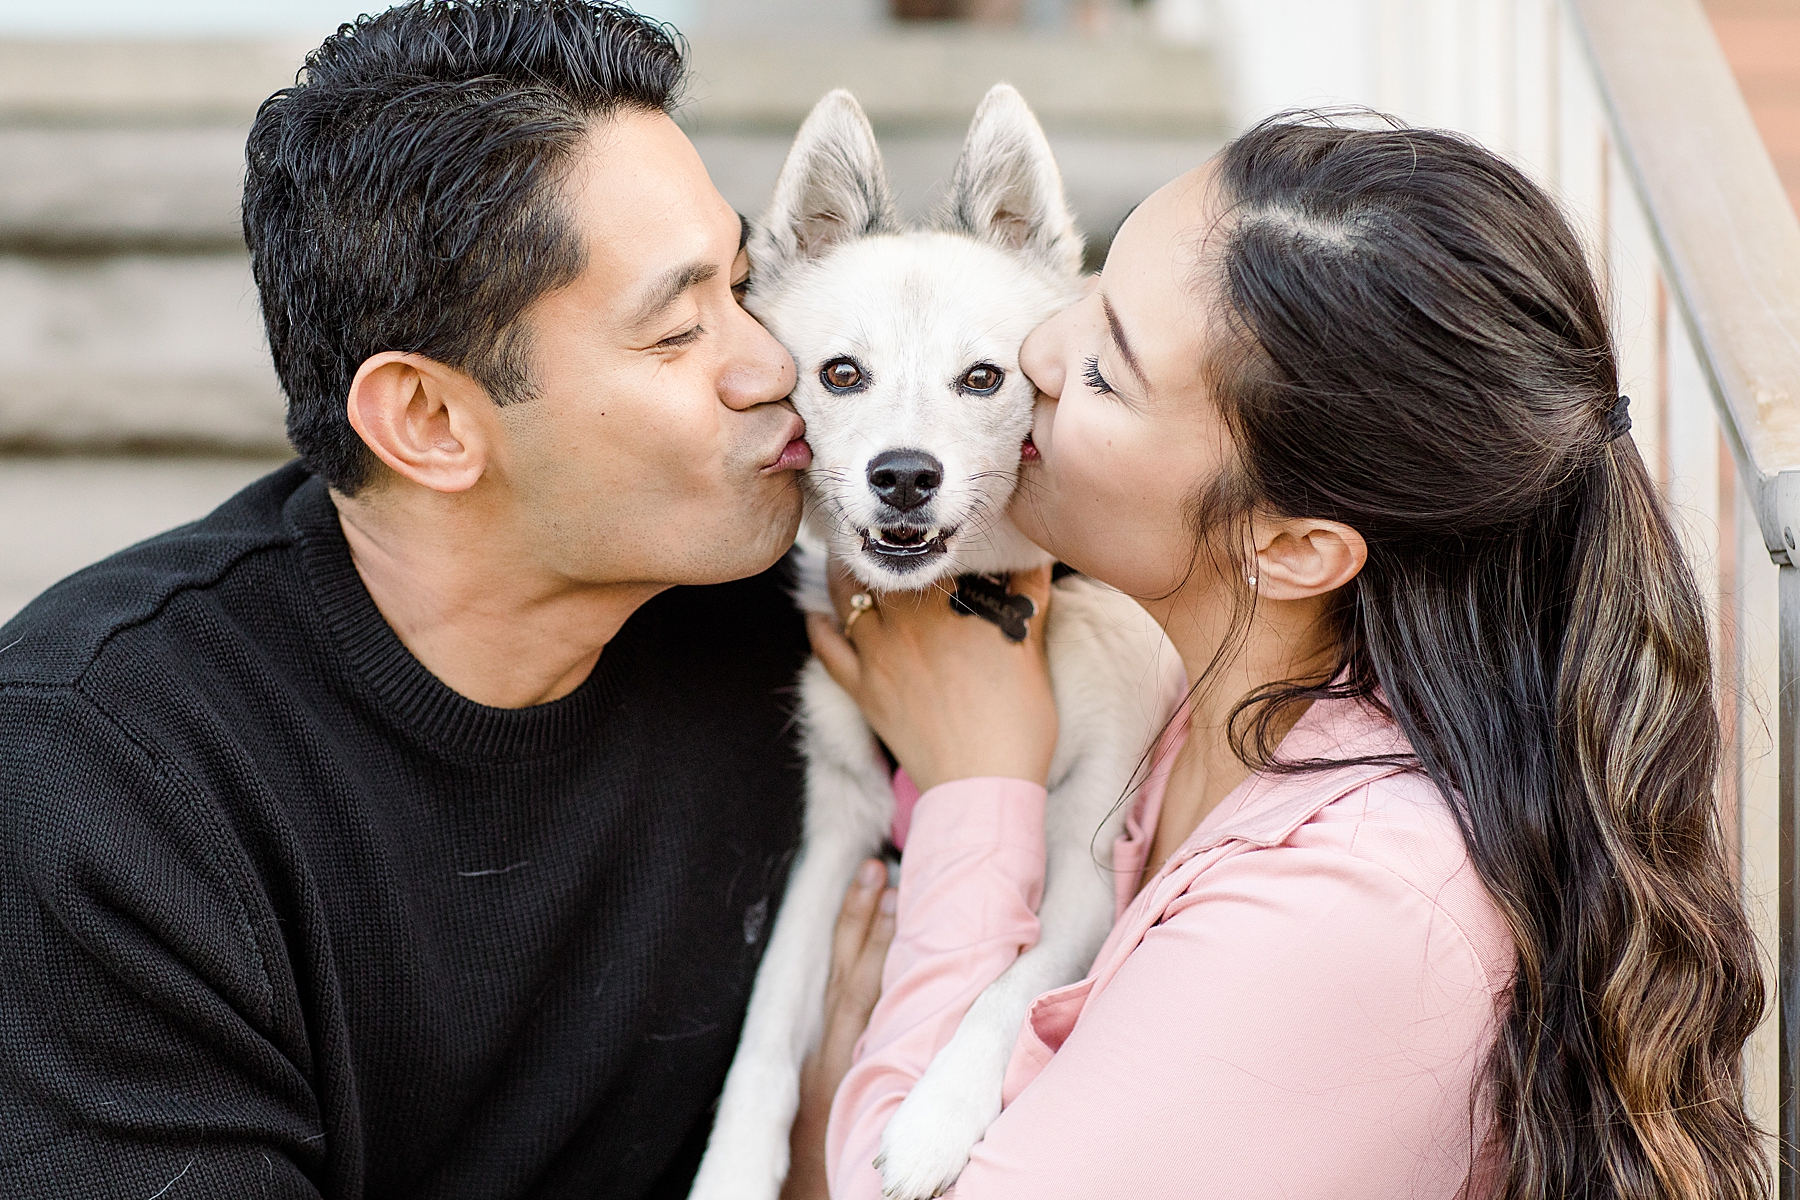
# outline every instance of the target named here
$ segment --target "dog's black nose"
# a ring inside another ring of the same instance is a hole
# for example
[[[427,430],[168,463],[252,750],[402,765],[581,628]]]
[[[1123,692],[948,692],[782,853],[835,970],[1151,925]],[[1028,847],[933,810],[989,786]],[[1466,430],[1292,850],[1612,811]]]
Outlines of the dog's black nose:
[[[870,461],[867,470],[868,481],[873,491],[884,503],[901,512],[916,510],[929,500],[942,483],[943,469],[940,461],[928,453],[911,449],[897,449],[883,452]]]

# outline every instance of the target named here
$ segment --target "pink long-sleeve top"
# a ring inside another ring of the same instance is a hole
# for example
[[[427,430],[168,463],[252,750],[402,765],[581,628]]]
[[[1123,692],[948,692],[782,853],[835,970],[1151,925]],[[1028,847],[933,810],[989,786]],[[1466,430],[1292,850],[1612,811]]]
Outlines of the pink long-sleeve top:
[[[1455,1196],[1473,1173],[1478,1196],[1489,1117],[1478,1086],[1514,966],[1511,935],[1476,874],[1446,803],[1425,777],[1386,765],[1345,766],[1300,775],[1255,774],[1227,797],[1139,890],[1176,741],[1168,740],[1113,851],[1119,916],[1087,979],[1037,997],[1014,1048],[1003,1086],[1003,1108],[950,1194],[960,1200],[1052,1200],[1063,1197],[1384,1200]],[[832,1108],[827,1149],[833,1200],[877,1200],[882,1190],[874,1164],[883,1128],[983,989],[1039,936],[1035,909],[1044,881],[1044,788],[1017,779],[981,778],[941,784],[918,799],[904,849],[895,938],[885,966],[882,996]],[[1278,757],[1290,761],[1410,752],[1397,726],[1356,701],[1316,701],[1283,740]]]

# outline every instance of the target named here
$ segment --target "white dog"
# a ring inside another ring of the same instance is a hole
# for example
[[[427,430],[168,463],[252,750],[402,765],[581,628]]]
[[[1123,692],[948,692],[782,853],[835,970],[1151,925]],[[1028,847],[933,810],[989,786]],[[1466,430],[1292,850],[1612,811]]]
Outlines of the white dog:
[[[974,118],[937,228],[899,229],[874,135],[858,103],[844,90],[830,93],[811,112],[785,162],[770,209],[753,233],[750,308],[790,350],[800,370],[794,398],[812,447],[800,603],[826,613],[825,550],[875,593],[922,589],[967,574],[999,575],[1046,564],[1049,555],[1020,535],[1005,515],[1032,423],[1035,391],[1017,364],[1025,334],[1079,295],[1081,244],[1048,143],[1020,95],[1004,84],[990,91]],[[1122,796],[1179,687],[1179,664],[1146,614],[1132,600],[1076,576],[1058,582],[1044,626],[1060,722],[1047,811],[1047,877],[1040,907],[1041,939],[983,992],[885,1130],[881,1165],[886,1192],[899,1200],[928,1198],[951,1186],[1000,1108],[1002,1078],[1027,1008],[1039,993],[1083,977],[1113,921],[1115,885],[1103,860],[1123,820]],[[786,1175],[801,1063],[822,1033],[823,999],[836,912],[857,866],[885,843],[895,802],[881,750],[855,705],[814,659],[803,671],[800,692],[808,770],[804,839],[752,995],[745,1027],[690,1200],[775,1200]]]

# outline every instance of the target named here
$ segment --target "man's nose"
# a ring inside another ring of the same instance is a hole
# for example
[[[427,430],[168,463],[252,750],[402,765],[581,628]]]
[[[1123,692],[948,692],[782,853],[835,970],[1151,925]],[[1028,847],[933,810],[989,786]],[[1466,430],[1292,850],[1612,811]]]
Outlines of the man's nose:
[[[884,503],[901,512],[909,512],[922,506],[930,500],[942,483],[943,469],[941,462],[931,454],[915,449],[897,449],[883,452],[870,461],[867,470],[867,479],[872,490]]]
[[[731,408],[741,410],[787,398],[793,390],[796,374],[793,360],[784,347],[762,326],[747,314],[743,314],[741,337],[719,383],[720,398]]]

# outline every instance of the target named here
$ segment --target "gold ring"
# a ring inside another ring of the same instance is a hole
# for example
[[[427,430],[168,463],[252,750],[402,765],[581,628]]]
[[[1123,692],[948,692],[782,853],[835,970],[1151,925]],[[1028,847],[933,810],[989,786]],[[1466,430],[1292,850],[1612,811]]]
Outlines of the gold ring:
[[[867,592],[860,592],[853,595],[850,600],[851,612],[844,622],[842,629],[843,634],[847,637],[850,633],[852,627],[859,617],[875,607],[873,598]]]

